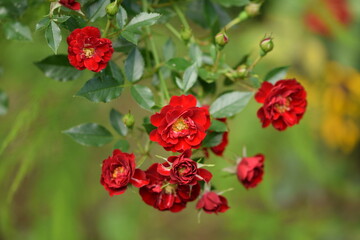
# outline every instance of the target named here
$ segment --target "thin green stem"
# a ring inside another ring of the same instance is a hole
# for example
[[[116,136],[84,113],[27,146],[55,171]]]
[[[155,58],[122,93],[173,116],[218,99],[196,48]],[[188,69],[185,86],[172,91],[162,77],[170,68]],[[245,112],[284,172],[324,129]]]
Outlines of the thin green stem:
[[[264,57],[259,55],[252,63],[248,68],[248,72],[251,72],[252,70],[256,65],[257,63],[258,65],[259,61]]]
[[[165,26],[166,27],[180,40],[182,40],[181,37],[180,33],[169,23],[166,23]]]
[[[185,28],[186,29],[191,29],[183,13],[176,3],[174,3],[173,7],[181,22]]]
[[[107,34],[110,28],[111,24],[111,20],[109,19],[108,18],[105,30],[103,34],[104,37],[107,37]]]
[[[221,57],[221,52],[218,48],[217,52],[215,62],[212,69],[213,72],[216,72],[218,68]]]

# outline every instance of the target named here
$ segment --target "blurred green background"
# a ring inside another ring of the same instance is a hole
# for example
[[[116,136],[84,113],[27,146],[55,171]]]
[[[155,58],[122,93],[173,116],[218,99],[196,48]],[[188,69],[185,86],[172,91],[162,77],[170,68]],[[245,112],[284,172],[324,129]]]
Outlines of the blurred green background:
[[[318,11],[322,5],[317,1],[289,0],[268,0],[263,7],[261,16],[241,24],[229,32],[230,41],[224,50],[228,64],[235,64],[242,56],[250,51],[256,55],[259,41],[265,33],[273,33],[275,48],[255,69],[262,76],[274,67],[291,65],[288,78],[297,78],[307,89],[309,106],[301,124],[290,128],[284,132],[279,132],[270,127],[263,130],[255,114],[260,105],[253,100],[237,117],[229,121],[230,131],[229,147],[224,154],[230,158],[241,154],[242,147],[246,145],[249,156],[260,152],[266,155],[264,180],[258,187],[247,191],[237,180],[235,176],[228,176],[220,170],[228,165],[226,161],[212,155],[211,161],[217,165],[212,170],[217,189],[222,190],[234,187],[233,191],[225,193],[231,208],[227,213],[216,215],[201,214],[201,223],[197,224],[197,212],[193,202],[181,213],[160,212],[143,203],[136,189],[129,189],[125,195],[110,197],[100,184],[100,163],[112,153],[112,144],[99,148],[81,147],[60,131],[85,122],[96,122],[112,129],[107,117],[112,107],[124,113],[131,109],[138,120],[149,113],[142,110],[130,99],[128,89],[117,99],[108,104],[93,103],[83,98],[72,97],[91,75],[87,73],[75,81],[62,83],[46,78],[33,63],[51,54],[42,33],[34,33],[32,42],[7,41],[1,34],[0,65],[3,73],[0,77],[0,88],[9,95],[10,103],[8,114],[0,117],[0,239],[164,239],[350,239],[360,239],[360,150],[359,146],[360,98],[360,46],[358,42],[360,35],[360,5],[358,0],[349,1],[352,18],[351,24],[346,27],[336,25],[332,36],[322,36],[309,30],[304,22],[304,16],[310,8]],[[27,12],[22,20],[30,23],[32,30],[40,18],[46,14],[47,6]],[[160,48],[170,34],[166,29],[158,25],[153,28],[156,33],[155,37]],[[325,11],[325,22],[334,22],[329,13]],[[195,34],[207,33],[194,24]],[[62,43],[60,52],[66,53],[66,44]],[[182,56],[182,49],[178,48],[177,55]],[[181,26],[175,19],[174,26]],[[158,153],[167,156],[164,151]]]

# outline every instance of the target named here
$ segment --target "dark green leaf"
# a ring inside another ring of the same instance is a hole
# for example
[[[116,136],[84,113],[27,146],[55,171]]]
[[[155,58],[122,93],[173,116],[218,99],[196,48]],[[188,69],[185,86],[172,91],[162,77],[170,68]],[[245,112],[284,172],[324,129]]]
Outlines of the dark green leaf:
[[[89,4],[85,4],[85,5],[83,8],[86,15],[90,22],[94,22],[97,19],[105,16],[106,14],[106,9],[105,11],[106,6],[110,3],[110,0],[97,0],[95,1],[94,1]]]
[[[197,80],[198,72],[197,65],[195,62],[194,64],[187,68],[184,73],[183,78],[182,90],[185,92],[186,92],[192,88],[196,82]]]
[[[220,4],[226,7],[237,6],[243,6],[248,4],[251,2],[248,0],[212,0],[212,1]]]
[[[104,127],[95,123],[86,123],[74,127],[67,130],[63,131],[63,133],[68,135],[81,145],[90,146],[101,146],[113,140],[113,137],[111,133]]]
[[[209,134],[208,132],[205,138],[202,143],[202,147],[213,147],[218,145],[222,142],[223,134],[224,133],[210,132]]]
[[[36,24],[36,31],[45,30],[43,29],[47,28],[50,23],[50,18],[48,17],[46,17],[42,19]]]
[[[191,64],[191,63],[183,58],[172,58],[166,62],[166,66],[167,66],[173,70],[178,71],[185,71]]]
[[[95,75],[95,77],[86,82],[84,86],[76,93],[76,96],[82,96],[93,102],[108,102],[120,96],[122,92],[123,88],[122,86],[124,82],[123,78],[119,69],[115,63],[109,61],[107,68],[100,73]]]
[[[139,28],[146,26],[150,26],[156,23],[159,18],[160,18],[160,14],[156,13],[149,13],[143,12],[137,15],[133,18],[131,20],[126,26],[125,29],[127,31],[134,31],[139,30]]]
[[[53,21],[52,20],[46,29],[45,33],[45,37],[49,46],[53,51],[56,54],[62,38],[61,33],[61,31],[58,25]]]
[[[150,134],[151,131],[157,128],[155,126],[151,124],[149,117],[145,117],[143,121],[143,126],[148,134]]]
[[[135,47],[137,46],[135,45],[131,42],[122,37],[120,37],[113,41],[113,47],[115,51],[120,52],[128,53],[129,52]]]
[[[273,69],[265,76],[264,81],[267,81],[273,84],[274,84],[278,81],[285,78],[288,70],[289,66],[282,66],[284,67],[280,67]]]
[[[125,73],[127,80],[131,82],[135,82],[139,80],[142,76],[144,71],[144,67],[145,65],[144,60],[140,52],[137,48],[134,48],[129,54],[126,60],[125,61]]]
[[[123,115],[114,109],[112,109],[110,113],[110,122],[113,127],[120,135],[125,136],[126,136],[128,132],[128,128],[125,125],[122,120],[123,116]]]
[[[7,113],[9,104],[9,100],[7,95],[4,91],[0,90],[0,115],[5,115]]]
[[[70,17],[71,16],[53,16],[53,18],[54,22],[59,23],[63,23],[67,21]]]
[[[128,41],[135,45],[137,45],[138,41],[139,40],[141,35],[135,32],[129,31],[125,31],[125,29],[122,33],[121,31],[121,37],[122,37]]]
[[[151,108],[155,106],[155,104],[154,99],[152,91],[148,87],[140,85],[135,85],[131,87],[131,94],[135,101],[143,108],[150,111],[153,109]]]
[[[120,29],[121,29],[125,26],[127,22],[127,18],[128,18],[126,10],[122,7],[120,6],[119,10],[116,16],[116,21],[118,24]]]
[[[128,141],[126,140],[119,140],[115,143],[114,148],[114,149],[118,149],[122,151],[123,152],[128,152],[129,148],[129,146],[130,146]]]
[[[78,16],[70,16],[70,18],[61,24],[61,26],[72,32],[74,30],[78,28],[82,28],[86,26],[86,23],[84,19]]]
[[[214,121],[213,119],[211,125],[208,130],[210,131],[219,132],[224,132],[228,131],[227,128],[226,124],[224,122],[220,121],[214,119]]]
[[[76,69],[71,65],[70,64],[66,55],[52,55],[44,59],[39,62],[34,63],[47,77],[60,81],[68,81],[73,80],[77,78],[81,75],[81,71],[80,71]]]
[[[236,91],[228,93],[222,95],[218,98],[215,101],[211,106],[210,109],[210,113],[213,117],[218,118],[230,117],[234,115],[239,112],[246,106],[253,95],[253,93],[251,92],[241,92]]]
[[[5,36],[7,40],[13,40],[28,41],[32,41],[32,39],[31,32],[29,27],[25,26],[18,22],[8,22],[4,24],[4,28]]]

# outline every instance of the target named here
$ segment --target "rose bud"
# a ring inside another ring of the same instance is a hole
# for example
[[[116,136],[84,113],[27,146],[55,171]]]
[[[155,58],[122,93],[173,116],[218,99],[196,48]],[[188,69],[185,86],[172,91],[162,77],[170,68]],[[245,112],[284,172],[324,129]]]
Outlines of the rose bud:
[[[226,212],[229,208],[226,198],[214,192],[210,191],[209,192],[205,192],[198,202],[197,203],[196,208],[200,210],[200,209],[204,210],[207,214],[216,213],[214,214]]]
[[[111,18],[115,16],[118,13],[119,9],[117,2],[118,1],[113,1],[115,2],[112,2],[106,6],[106,11],[107,15]]]
[[[222,48],[227,44],[229,40],[227,35],[225,33],[221,32],[222,33],[218,33],[215,37],[215,42],[218,46]]]
[[[275,85],[269,82],[263,82],[259,90],[255,95],[256,101],[264,105],[258,110],[257,115],[260,120],[261,120],[263,128],[268,126],[272,124],[274,128],[280,131],[285,130],[288,126],[292,126],[299,123],[304,114],[306,110],[307,105],[306,96],[306,92],[302,85],[294,79],[290,79],[286,80],[281,80],[275,83]]]
[[[125,114],[122,120],[126,127],[127,126],[128,128],[132,128],[133,127],[135,123],[135,119],[133,115],[130,113],[126,113],[128,114]]]
[[[77,2],[74,0],[60,0],[59,3],[65,7],[76,11],[79,10],[80,10],[81,6],[79,2]]]
[[[198,163],[190,159],[192,151],[188,150],[178,156],[172,156],[168,158],[168,162],[165,164],[159,164],[157,171],[161,174],[165,176],[170,176],[170,183],[173,184],[175,183],[183,185],[196,185],[199,181],[203,181],[208,182],[212,179],[212,174],[206,169],[199,168]]]
[[[106,68],[108,62],[111,58],[114,51],[112,46],[112,42],[106,38],[101,38],[100,30],[95,27],[88,26],[81,29],[76,29],[69,35],[67,39],[68,47],[68,57],[70,64],[74,66],[77,70],[83,70],[86,68],[94,72],[98,72]]]
[[[259,3],[250,2],[245,8],[245,10],[248,15],[248,16],[253,17],[259,14],[259,9],[260,11],[261,4]]]
[[[236,73],[237,77],[242,78],[246,78],[248,75],[248,66],[245,64],[240,65],[236,70]]]
[[[272,37],[267,37],[265,38],[260,42],[261,54],[263,56],[272,51],[274,47],[273,40],[272,42]]]
[[[188,28],[183,28],[181,32],[180,31],[180,36],[182,40],[186,43],[188,43],[192,36],[192,30]]]
[[[140,188],[139,192],[141,196],[143,201],[147,204],[161,211],[165,211],[178,212],[182,210],[186,207],[187,202],[196,200],[200,193],[200,184],[198,183],[195,185],[186,185],[170,184],[170,177],[162,175],[157,171],[159,168],[160,163],[155,163],[149,167],[149,169],[145,172],[150,182],[146,185]],[[166,163],[163,164],[166,165]]]
[[[109,193],[110,196],[117,195],[124,193],[130,183],[131,184],[136,187],[142,187],[149,182],[146,177],[145,173],[141,170],[135,168],[135,156],[132,154],[124,153],[117,149],[113,150],[113,156],[109,156],[107,159],[103,160],[101,178],[100,182]]]
[[[237,166],[237,175],[238,179],[247,189],[256,187],[258,183],[260,183],[262,180],[263,175],[264,171],[264,155],[260,154],[258,154],[253,157],[243,157],[240,161]]]
[[[150,119],[152,125],[156,127],[150,134],[150,140],[157,142],[166,149],[164,150],[175,152],[183,152],[186,150],[199,148],[206,135],[206,131],[210,125],[210,117],[208,109],[204,107],[196,107],[197,101],[193,95],[181,96],[173,96],[170,101],[169,105],[164,106],[159,113],[152,115]]]

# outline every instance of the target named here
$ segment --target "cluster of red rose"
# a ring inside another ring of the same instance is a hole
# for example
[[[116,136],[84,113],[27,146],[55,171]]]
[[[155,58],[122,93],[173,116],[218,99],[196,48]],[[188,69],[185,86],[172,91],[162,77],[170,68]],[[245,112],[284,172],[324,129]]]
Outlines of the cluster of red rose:
[[[162,211],[167,210],[174,212],[180,211],[186,207],[186,203],[198,199],[196,208],[207,213],[214,213],[225,212],[229,207],[226,198],[219,193],[211,190],[210,183],[212,176],[211,172],[203,168],[207,165],[191,160],[192,150],[201,148],[202,142],[206,136],[211,123],[208,107],[200,106],[196,98],[192,95],[172,96],[168,105],[164,106],[161,111],[151,116],[151,124],[156,127],[150,134],[150,140],[159,143],[166,151],[179,152],[178,156],[171,156],[161,163],[154,163],[145,172],[136,167],[134,154],[125,153],[115,149],[113,155],[103,161],[101,179],[101,183],[111,196],[123,194],[126,190],[129,184],[140,189],[139,192],[144,202]],[[263,104],[257,114],[265,128],[272,123],[274,128],[281,131],[298,123],[305,111],[307,103],[305,89],[295,80],[279,80],[274,85],[265,81],[255,96],[256,101]],[[102,38],[99,29],[92,27],[74,30],[67,39],[68,45],[69,61],[75,68],[82,70],[86,68],[97,73],[105,68],[113,53],[112,42],[108,39]],[[261,153],[251,157],[243,157],[238,161],[234,172],[242,184],[247,188],[254,188],[263,178],[264,157]],[[222,156],[228,141],[228,132],[224,132],[222,138],[222,142],[217,146],[211,148],[215,155]],[[208,149],[204,149],[205,156],[208,156]],[[216,120],[226,122],[225,118]],[[74,4],[75,0],[67,2]]]

